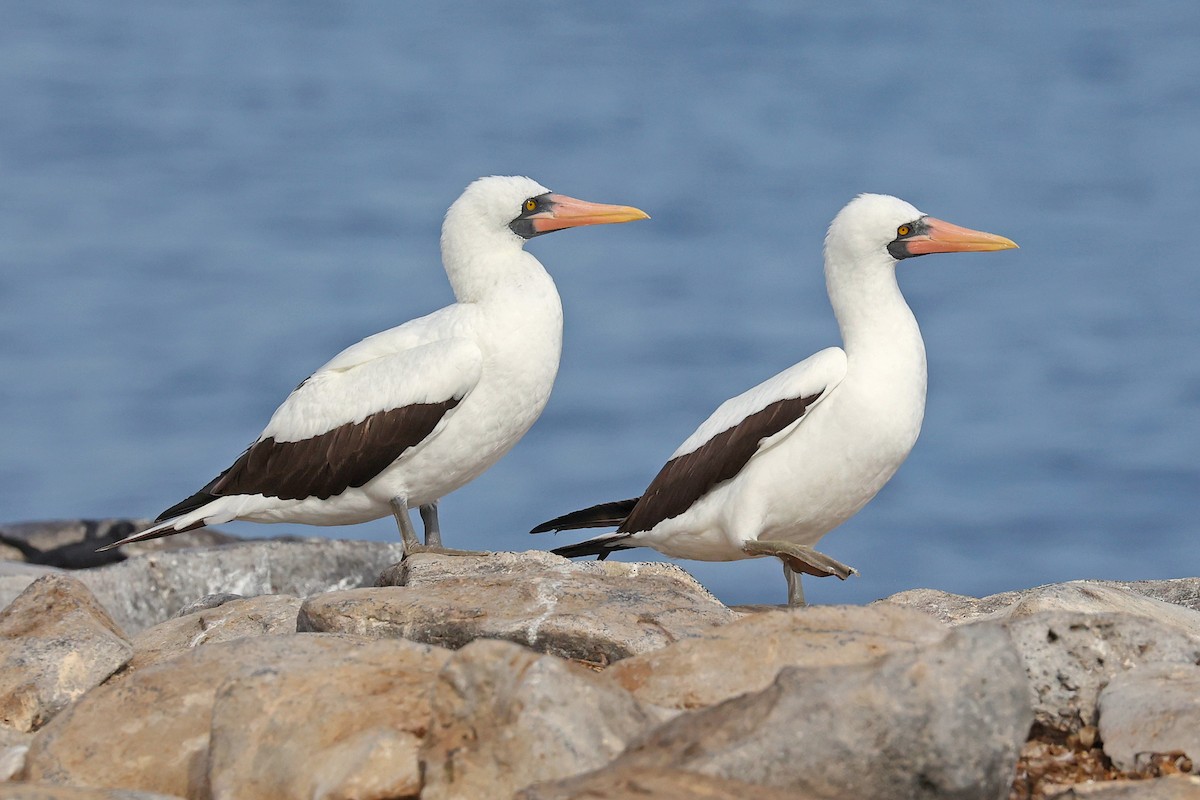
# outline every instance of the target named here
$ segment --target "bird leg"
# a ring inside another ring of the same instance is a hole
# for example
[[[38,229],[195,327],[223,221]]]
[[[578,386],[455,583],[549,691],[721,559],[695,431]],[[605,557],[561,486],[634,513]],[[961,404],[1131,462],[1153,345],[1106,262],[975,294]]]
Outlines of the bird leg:
[[[440,528],[438,516],[438,505],[436,499],[434,502],[420,506],[419,512],[423,522],[425,533],[425,542],[426,546],[437,547],[442,547]]]
[[[801,607],[806,605],[800,574],[792,569],[785,561],[783,566],[788,592],[788,601],[787,605],[790,607]]]
[[[405,498],[397,496],[391,499],[390,504],[400,532],[405,555],[420,547],[420,541],[413,525]]]
[[[783,541],[766,541],[750,540],[743,544],[742,549],[747,555],[758,556],[768,555],[778,557],[783,562],[788,583],[789,606],[804,605],[803,591],[798,573],[804,573],[819,577],[836,576],[843,581],[852,574],[858,574],[857,570],[817,551],[810,547]]]
[[[480,556],[489,554],[482,551],[459,550],[446,548],[441,545],[440,532],[437,520],[436,503],[418,507],[426,527],[426,544],[421,545],[409,514],[409,508],[406,498],[398,496],[391,499],[390,503],[401,534],[405,558],[416,553],[430,553],[459,556]]]
[[[780,558],[795,571],[821,577],[836,576],[844,580],[852,574],[858,574],[857,570],[817,551],[810,547],[783,541],[767,541],[751,540],[744,543],[742,549],[746,554],[754,556],[770,555]]]

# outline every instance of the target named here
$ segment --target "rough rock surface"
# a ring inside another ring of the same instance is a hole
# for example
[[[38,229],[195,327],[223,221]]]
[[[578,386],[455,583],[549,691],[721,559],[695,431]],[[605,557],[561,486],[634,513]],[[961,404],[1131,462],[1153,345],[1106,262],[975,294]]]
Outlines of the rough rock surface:
[[[98,548],[110,544],[150,526],[152,521],[144,519],[76,519],[72,520],[52,520],[0,525],[0,547],[4,548],[3,557],[67,569],[84,569],[122,561],[129,557],[152,552],[168,551],[230,543],[239,540],[216,530],[207,528],[129,545],[116,550],[97,552]]]
[[[892,595],[880,602],[916,608],[934,616],[949,624],[957,624],[982,619],[1013,619],[1049,610],[1095,612],[1110,611],[1129,613],[1161,619],[1172,619],[1187,627],[1196,625],[1200,615],[1183,613],[1177,606],[1200,614],[1200,578],[1129,582],[1085,580],[1037,587],[1027,590],[1006,592],[981,598],[958,595],[931,589],[914,589]]]
[[[1100,783],[1078,784],[1055,796],[1054,800],[1200,800],[1200,778],[1189,776],[1171,776],[1150,780],[1123,780]]]
[[[64,635],[64,663],[86,652],[89,635],[116,636],[122,653],[131,652],[121,628],[136,633],[132,660],[67,705],[34,734],[0,726],[0,798],[143,798],[147,789],[178,797],[434,798],[438,797],[613,798],[999,797],[1162,798],[1198,797],[1197,782],[1175,774],[1195,767],[1195,675],[1200,654],[1200,579],[1130,583],[1078,582],[977,599],[915,589],[866,608],[769,609],[752,616],[722,607],[675,566],[568,562],[542,552],[465,558],[420,555],[396,566],[398,545],[317,540],[264,541],[139,556],[114,565],[71,572],[27,562],[0,562],[0,606],[43,577],[45,586],[68,586],[78,602],[20,603],[0,613],[0,654],[40,647],[39,631],[72,619],[86,623]],[[40,663],[24,655],[1,664],[0,681],[33,683]],[[313,617],[349,634],[296,634],[302,597]],[[608,668],[599,672],[490,637],[511,639]],[[1039,723],[1013,762],[1033,702]],[[56,549],[53,524],[47,538],[22,540],[23,548]],[[356,592],[385,567],[384,587]],[[62,535],[79,543],[92,535],[78,525]],[[347,596],[374,598],[340,615]],[[403,639],[409,636],[461,648],[455,652]]]
[[[697,708],[769,686],[784,666],[829,666],[865,663],[892,652],[907,651],[938,642],[951,630],[922,612],[881,604],[869,607],[835,606],[780,609],[755,614],[707,633],[703,639],[689,639],[618,662],[604,673],[643,701],[670,708]]]
[[[1157,663],[1200,664],[1200,631],[1189,633],[1170,623],[1164,623],[1145,617],[1113,612],[1044,611],[1034,615],[1008,622],[1007,627],[1019,651],[1027,673],[1036,721],[1045,728],[1068,734],[1097,723],[1097,704],[1101,688],[1122,672],[1139,665]]]
[[[243,676],[233,677],[219,689],[213,709],[209,769],[212,797],[221,800],[271,800],[275,798],[311,798],[317,800],[415,797],[422,790],[418,751],[430,717],[429,691],[451,651],[406,641],[373,641],[340,653],[322,654],[305,663],[267,664]]]
[[[1152,754],[1183,752],[1190,759],[1194,771],[1200,770],[1200,666],[1193,664],[1153,664],[1115,675],[1099,695],[1099,729],[1105,752],[1119,768],[1131,771],[1144,766]]]
[[[1024,671],[1006,632],[994,624],[957,629],[940,642],[913,652],[896,652],[872,663],[811,668],[785,668],[770,687],[671,720],[623,754],[620,767],[673,768],[830,797],[881,798],[1003,798],[1011,782],[1017,755],[1031,722]]]
[[[364,636],[405,638],[456,648],[479,638],[506,639],[546,653],[604,664],[695,636],[734,620],[737,616],[675,565],[607,562],[572,562],[545,552],[492,554],[479,557],[418,554],[387,574],[402,585],[319,595],[304,602],[298,624],[300,630],[351,633]]]
[[[650,769],[631,766],[607,769],[580,777],[535,785],[515,794],[516,800],[821,800],[818,796],[804,792],[778,789],[679,770]]]
[[[52,574],[40,577],[0,613],[0,726],[26,731],[38,729],[68,704],[105,680],[129,660],[133,651],[131,644],[109,615],[81,582],[67,575]]]
[[[27,757],[26,780],[91,787],[119,786],[190,797],[204,796],[207,792],[207,767],[211,712],[217,688],[232,675],[270,664],[277,668],[309,663],[323,656],[335,655],[365,644],[346,637],[323,635],[257,637],[199,647],[175,659],[139,671],[95,689],[58,715],[35,736]]]
[[[513,791],[535,782],[555,779],[594,769],[614,758],[628,742],[660,721],[660,717],[642,707],[630,694],[584,669],[506,642],[479,640],[456,652],[441,673],[434,688],[432,725],[422,748],[426,782],[422,800],[484,800],[511,796]]]
[[[13,783],[0,785],[0,800],[183,800],[177,796],[123,789],[99,789],[59,786],[48,784]]]
[[[28,749],[33,733],[23,732],[7,728],[0,728],[0,783],[17,778],[23,770]]]
[[[171,617],[194,600],[215,593],[229,592],[247,596],[282,593],[305,596],[320,592],[374,584],[379,572],[402,556],[400,544],[319,539],[248,541],[225,546],[166,552],[138,556],[119,563],[76,573],[124,630],[132,635]],[[11,601],[33,578],[0,578],[0,607]]]
[[[301,598],[285,594],[273,594],[249,598],[239,598],[167,620],[139,634],[133,641],[134,654],[128,669],[136,670],[167,660],[195,647],[254,636],[295,633]]]

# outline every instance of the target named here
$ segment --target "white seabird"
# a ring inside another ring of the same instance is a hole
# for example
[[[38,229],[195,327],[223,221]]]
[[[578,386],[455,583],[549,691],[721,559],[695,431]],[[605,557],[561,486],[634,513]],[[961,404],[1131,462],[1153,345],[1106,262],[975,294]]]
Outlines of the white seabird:
[[[394,514],[408,552],[420,548],[408,511],[417,506],[425,523],[426,548],[441,548],[436,501],[486,471],[524,435],[545,408],[558,369],[562,337],[562,307],[554,282],[537,259],[522,249],[533,236],[571,227],[647,219],[648,215],[636,208],[591,203],[552,193],[528,177],[493,177],[477,179],[449,208],[441,231],[442,260],[457,302],[431,314],[371,336],[347,348],[303,381],[274,413],[263,432],[233,464],[195,494],[163,512],[153,526],[110,547],[236,520],[332,525],[356,524]]]
[[[1017,247],[1010,239],[960,227],[926,216],[902,199],[865,193],[846,205],[831,224],[825,242],[825,272],[828,293],[845,346],[827,348],[721,405],[672,455],[641,497],[598,505],[542,523],[531,532],[617,525],[616,532],[553,550],[563,556],[606,555],[613,551],[645,545],[672,557],[720,562],[772,555],[783,560],[790,605],[804,604],[798,572],[845,579],[855,570],[812,549],[824,535],[859,511],[895,473],[914,445],[922,424],[926,394],[926,353],[918,325],[897,284],[895,267],[900,260],[928,253],[999,250]]]

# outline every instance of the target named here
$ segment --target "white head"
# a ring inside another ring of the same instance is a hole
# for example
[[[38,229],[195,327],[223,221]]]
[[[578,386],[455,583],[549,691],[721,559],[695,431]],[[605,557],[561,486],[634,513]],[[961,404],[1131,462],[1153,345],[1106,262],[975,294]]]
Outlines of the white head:
[[[647,214],[635,208],[592,203],[553,193],[532,179],[519,176],[490,176],[475,180],[450,207],[445,216],[441,239],[443,262],[458,296],[460,287],[466,290],[471,281],[470,274],[504,267],[496,260],[513,262],[529,238],[557,230],[586,225],[624,222],[648,218]],[[500,276],[492,275],[484,278],[484,284],[493,282]],[[537,264],[531,256],[520,262]]]
[[[862,194],[846,205],[833,220],[825,239],[826,272],[879,268],[892,269],[900,259],[933,253],[1000,250],[1017,247],[1015,243],[1004,237],[960,227],[925,215],[909,203],[892,196],[876,194]]]
[[[1015,243],[1004,237],[960,227],[925,215],[909,203],[892,196],[862,193],[840,211],[831,224],[825,240],[825,272],[828,292],[848,347],[856,329],[867,319],[877,317],[880,309],[893,306],[907,310],[896,284],[895,267],[900,260],[931,253],[999,250],[1017,247]]]

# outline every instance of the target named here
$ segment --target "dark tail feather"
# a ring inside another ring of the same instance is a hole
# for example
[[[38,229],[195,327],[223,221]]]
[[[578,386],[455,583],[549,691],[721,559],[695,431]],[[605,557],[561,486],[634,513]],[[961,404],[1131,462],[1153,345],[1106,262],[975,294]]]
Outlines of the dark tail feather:
[[[185,514],[195,510],[217,499],[217,495],[210,494],[208,490],[212,487],[212,483],[196,493],[165,510],[155,519],[156,524]]]
[[[601,560],[605,559],[609,553],[619,550],[631,549],[637,545],[620,544],[623,540],[628,538],[631,534],[608,534],[574,544],[561,547],[552,550],[553,553],[567,558],[571,558],[595,555]]]
[[[535,534],[543,532],[569,530],[584,528],[615,526],[621,524],[631,512],[640,498],[630,499],[604,503],[563,515],[534,527],[530,532]]]

